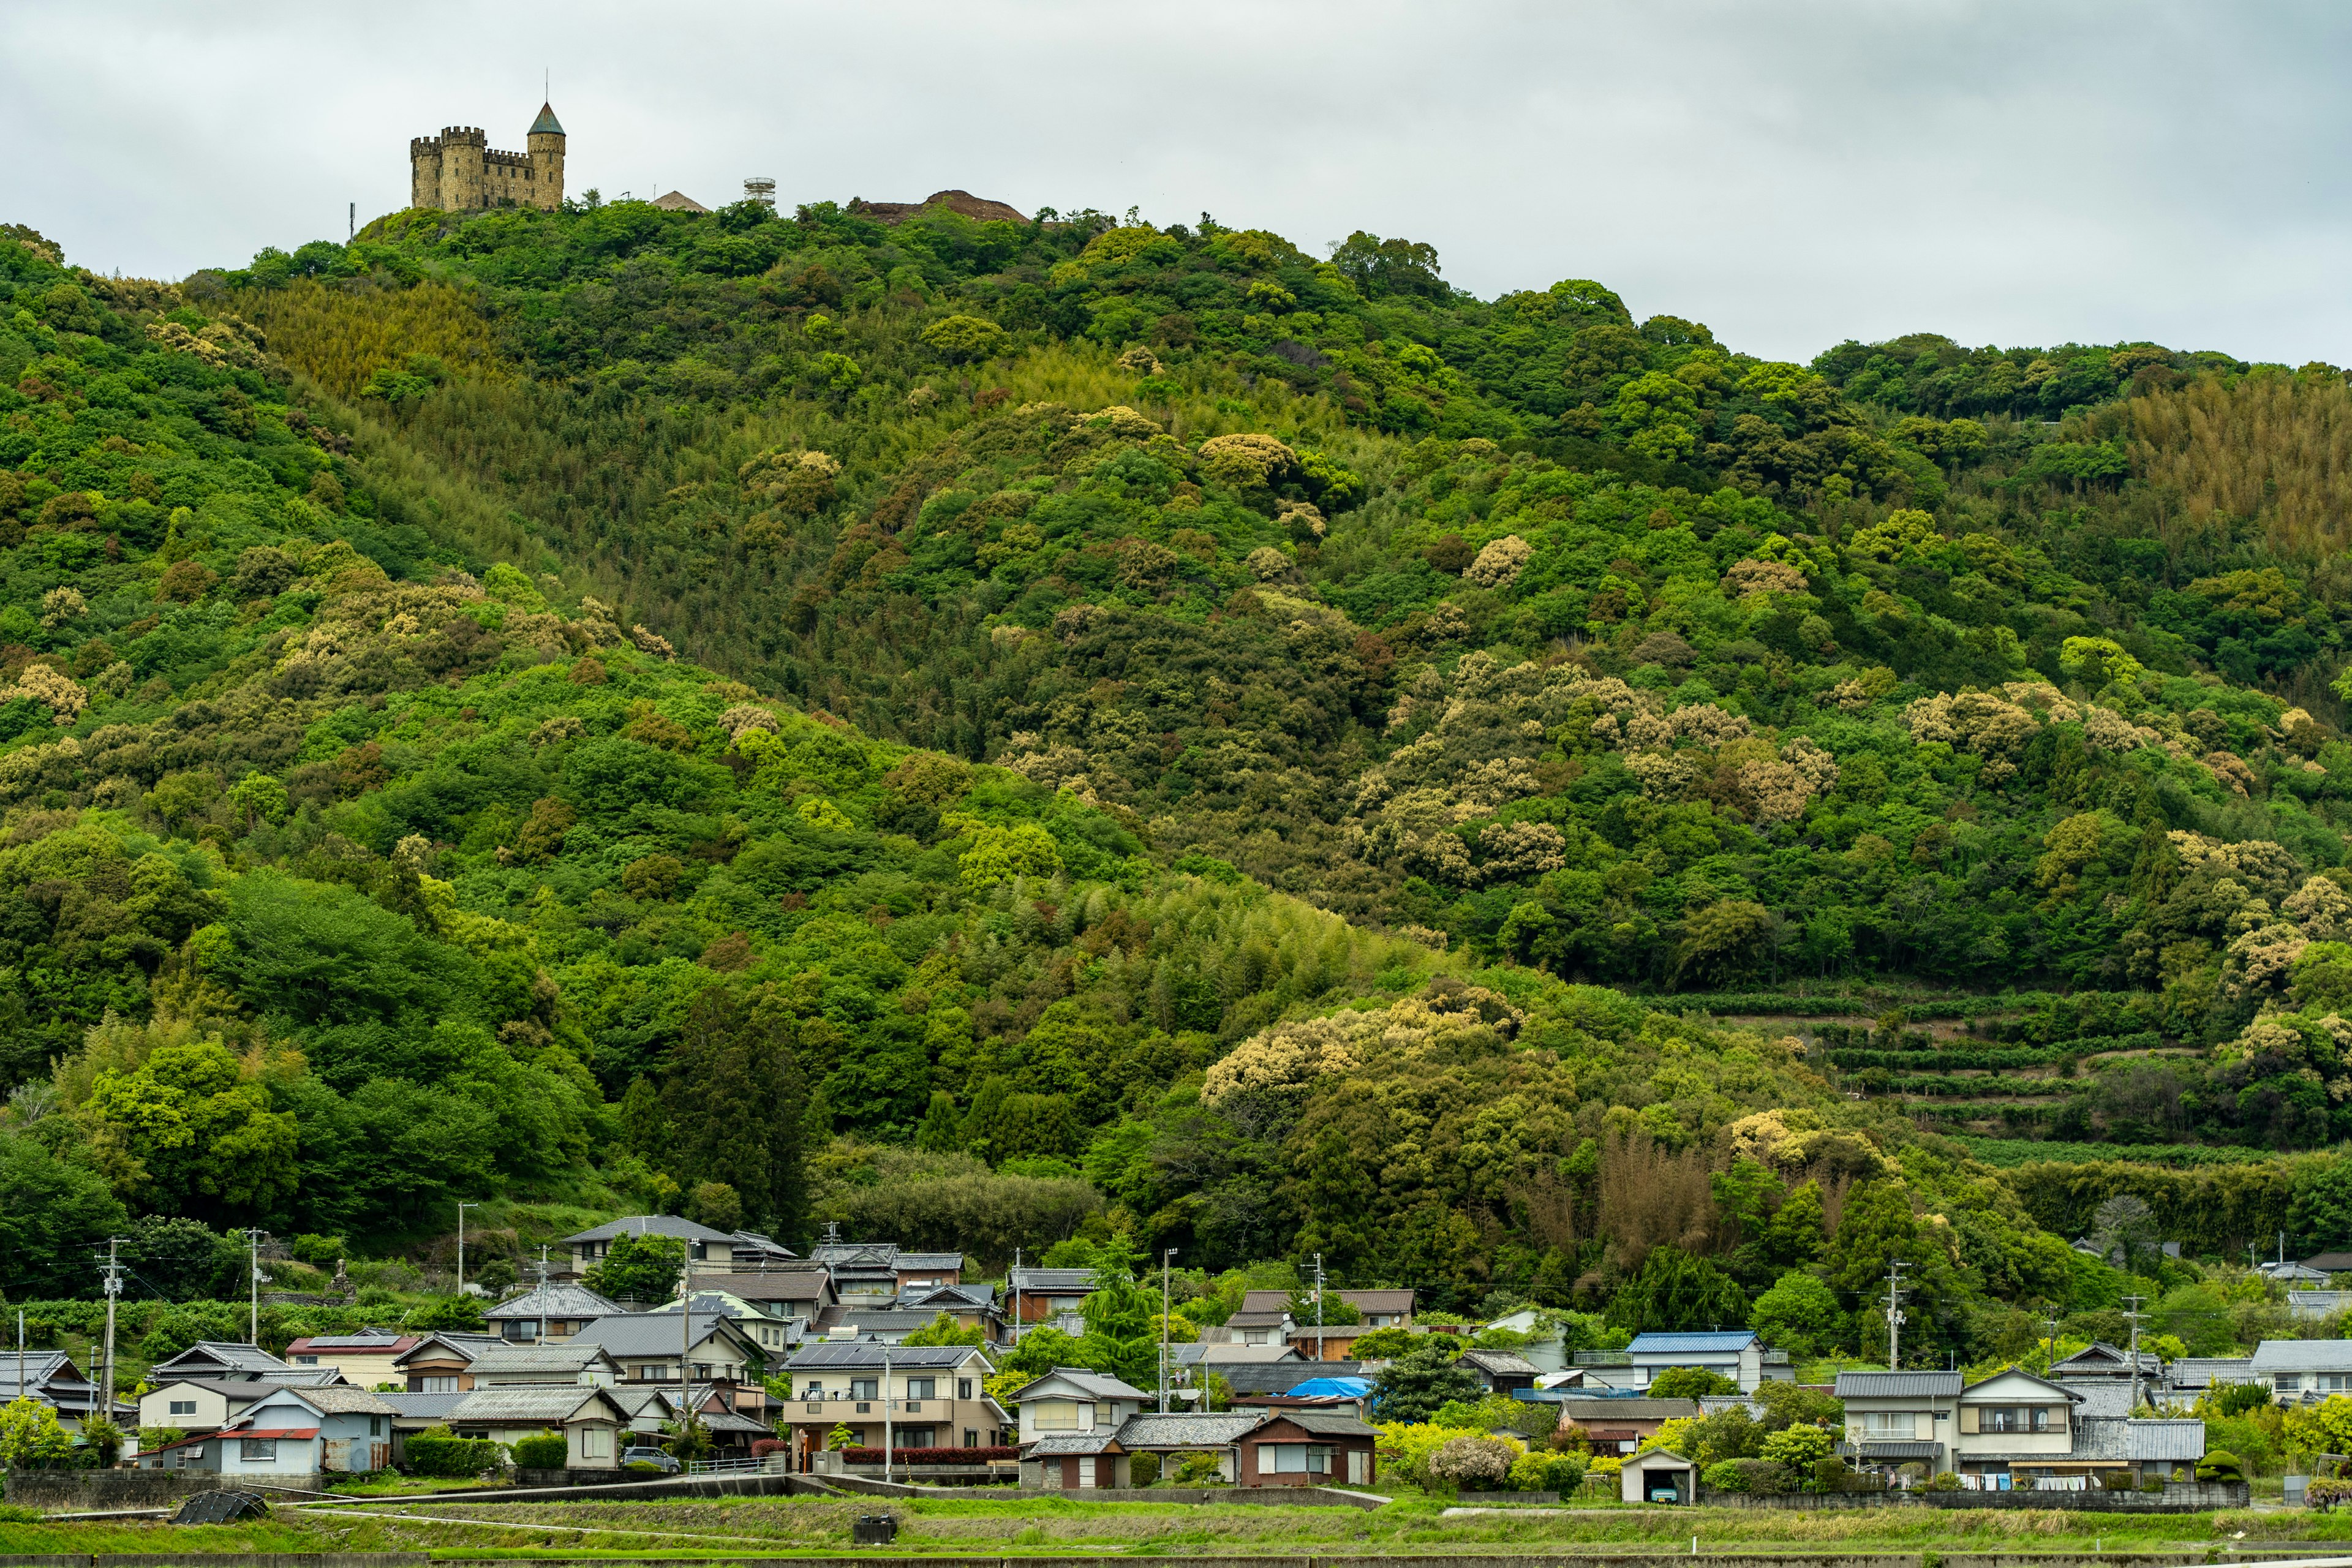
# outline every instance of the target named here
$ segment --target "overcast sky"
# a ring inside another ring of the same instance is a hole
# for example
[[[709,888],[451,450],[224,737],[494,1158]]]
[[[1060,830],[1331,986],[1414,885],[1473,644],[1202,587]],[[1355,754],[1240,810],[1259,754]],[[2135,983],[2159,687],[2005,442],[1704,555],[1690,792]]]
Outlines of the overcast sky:
[[[1146,219],[1273,228],[1314,252],[1357,228],[1433,243],[1449,280],[1484,295],[1588,276],[1619,289],[1637,317],[1664,312],[1706,321],[1732,347],[1785,358],[1918,329],[2000,344],[2142,339],[2290,363],[2352,360],[2351,7],[2336,5],[1957,0],[1641,0],[1636,4],[960,3],[291,5],[0,1],[0,222],[30,223],[89,268],[169,278],[322,237],[406,204],[408,138],[456,123],[484,126],[492,146],[521,150],[546,70],[569,138],[569,187],[735,200],[747,174],[774,176],[780,201],[913,198],[958,186],[1028,209],[1139,206]]]

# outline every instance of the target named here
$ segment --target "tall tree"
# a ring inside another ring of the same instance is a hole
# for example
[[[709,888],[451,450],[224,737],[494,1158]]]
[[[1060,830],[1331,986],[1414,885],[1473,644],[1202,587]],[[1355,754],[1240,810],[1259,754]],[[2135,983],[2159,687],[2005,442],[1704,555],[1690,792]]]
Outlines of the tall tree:
[[[793,1048],[790,1016],[765,992],[747,1001],[722,984],[703,991],[689,1009],[668,1068],[662,1104],[672,1131],[672,1166],[681,1180],[722,1182],[740,1194],[748,1219],[788,1238],[806,1232],[807,1192],[803,1165],[808,1110],[806,1083]]]

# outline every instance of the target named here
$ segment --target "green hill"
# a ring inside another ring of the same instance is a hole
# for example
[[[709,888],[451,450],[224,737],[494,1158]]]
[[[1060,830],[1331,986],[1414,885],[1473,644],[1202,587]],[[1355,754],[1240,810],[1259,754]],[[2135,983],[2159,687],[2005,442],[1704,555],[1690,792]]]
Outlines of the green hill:
[[[656,1204],[800,1238],[817,1215],[983,1255],[1123,1227],[1211,1268],[1318,1251],[1347,1278],[1406,1279],[1465,1307],[1498,1291],[1677,1321],[1809,1266],[1859,1315],[1890,1247],[1931,1268],[1935,1342],[1982,1354],[2041,1302],[2103,1310],[2124,1278],[2059,1244],[2087,1227],[2117,1178],[1992,1173],[1919,1129],[2279,1150],[2352,1134],[2339,1046],[2351,938],[2330,489],[2307,438],[2340,416],[2345,379],[2137,346],[1968,352],[1927,336],[1770,364],[1582,279],[1482,302],[1446,287],[1427,248],[1358,234],[1319,262],[1270,234],[1072,219],[983,226],[936,212],[888,227],[831,207],[670,216],[632,202],[558,214],[419,215],[166,287],[72,270],[29,229],[0,248],[0,1086],[6,1291],[86,1290],[85,1241],[133,1215],[411,1244],[480,1194],[596,1210]],[[2319,1155],[2263,1176],[2197,1244],[2224,1257],[2281,1225],[2334,1241],[2336,1160]]]

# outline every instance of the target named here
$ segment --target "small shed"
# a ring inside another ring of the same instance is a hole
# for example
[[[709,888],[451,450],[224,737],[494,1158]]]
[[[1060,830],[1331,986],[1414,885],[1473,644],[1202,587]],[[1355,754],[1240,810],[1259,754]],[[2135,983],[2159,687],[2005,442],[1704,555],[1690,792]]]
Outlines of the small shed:
[[[1020,1458],[1021,1484],[1026,1488],[1051,1490],[1127,1488],[1130,1482],[1129,1458],[1114,1430],[1086,1433],[1057,1433],[1042,1436],[1022,1449]]]
[[[1374,1480],[1376,1429],[1352,1415],[1336,1411],[1295,1408],[1275,1411],[1242,1439],[1239,1485],[1253,1487],[1285,1486],[1311,1487],[1332,1485],[1368,1486]]]
[[[450,1409],[447,1422],[459,1437],[482,1438],[509,1444],[546,1432],[561,1432],[568,1441],[566,1468],[614,1468],[618,1466],[615,1436],[627,1418],[619,1404],[606,1389],[559,1384],[476,1389]]]
[[[1626,1459],[1621,1470],[1621,1497],[1628,1503],[1647,1502],[1689,1505],[1696,1500],[1697,1467],[1695,1462],[1664,1448],[1653,1448]]]

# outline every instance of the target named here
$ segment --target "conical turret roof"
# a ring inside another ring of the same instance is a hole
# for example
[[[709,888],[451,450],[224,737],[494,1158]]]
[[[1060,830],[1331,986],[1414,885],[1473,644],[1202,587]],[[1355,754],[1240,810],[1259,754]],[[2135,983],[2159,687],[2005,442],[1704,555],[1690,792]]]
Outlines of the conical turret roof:
[[[547,134],[562,135],[566,133],[549,104],[543,103],[537,118],[530,129],[530,135]]]

